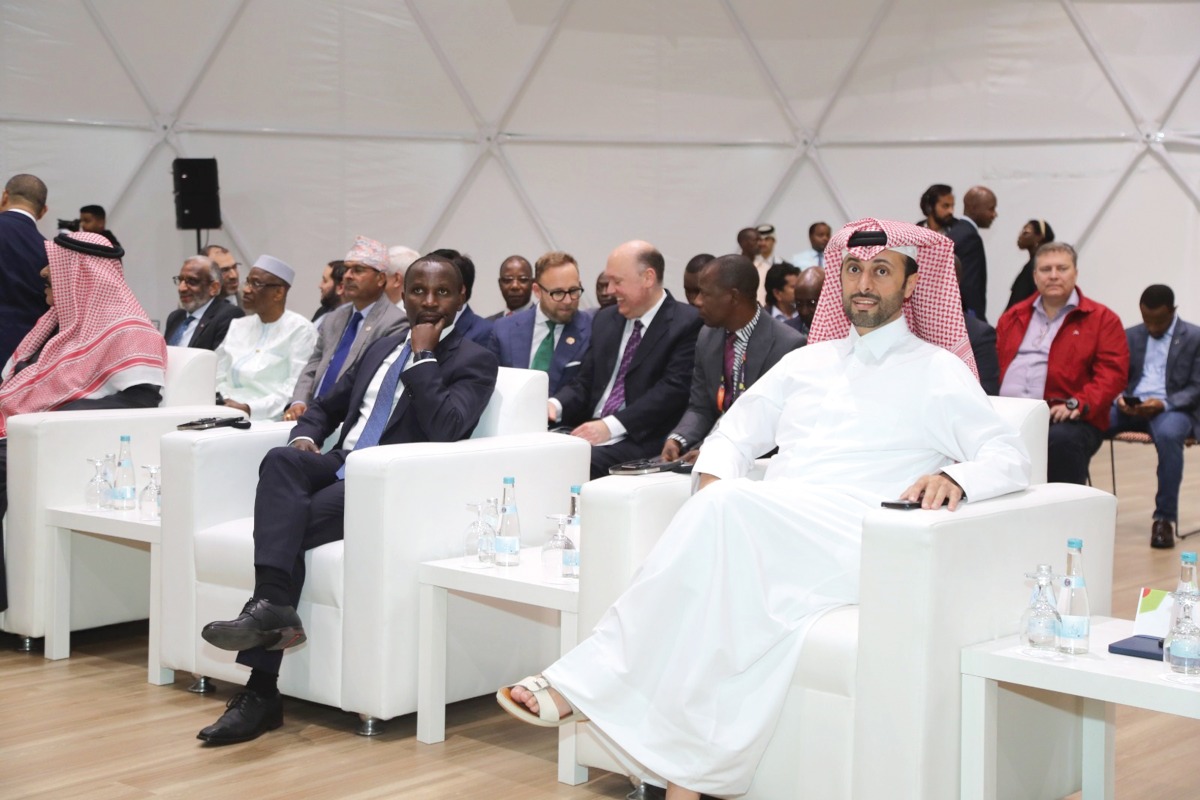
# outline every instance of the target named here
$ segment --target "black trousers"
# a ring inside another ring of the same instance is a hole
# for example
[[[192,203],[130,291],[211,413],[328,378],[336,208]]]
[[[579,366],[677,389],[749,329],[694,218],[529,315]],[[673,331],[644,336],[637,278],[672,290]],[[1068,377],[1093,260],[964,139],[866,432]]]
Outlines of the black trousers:
[[[286,446],[271,449],[262,461],[254,511],[255,567],[271,567],[291,575],[291,605],[297,607],[305,578],[304,554],[307,550],[344,538],[344,510],[345,484],[335,475],[346,459],[348,451],[336,450],[326,454],[317,454]],[[255,648],[238,653],[237,663],[277,675],[284,652]]]
[[[595,446],[591,447],[590,478],[595,479],[608,475],[610,467],[630,461],[655,457],[661,454],[662,448],[662,441],[647,443],[634,442],[627,438],[613,445]]]
[[[1060,482],[1084,485],[1088,482],[1090,460],[1098,450],[1103,440],[1103,433],[1091,424],[1081,420],[1071,420],[1058,423],[1051,423],[1049,427],[1047,474],[1048,482]]]
[[[120,409],[157,407],[161,401],[161,393],[159,387],[151,385],[136,385],[116,394],[103,398],[79,400],[65,405],[56,410]],[[7,439],[3,437],[0,441],[0,522],[3,521],[7,508]],[[7,592],[7,577],[4,553],[4,537],[0,532],[0,612],[8,608]]]

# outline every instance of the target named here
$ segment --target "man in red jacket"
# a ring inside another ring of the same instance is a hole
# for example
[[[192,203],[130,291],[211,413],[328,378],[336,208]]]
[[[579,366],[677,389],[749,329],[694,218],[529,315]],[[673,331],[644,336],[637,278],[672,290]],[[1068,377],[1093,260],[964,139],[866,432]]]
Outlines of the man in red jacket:
[[[1112,310],[1083,296],[1076,286],[1077,274],[1076,253],[1070,245],[1054,241],[1037,249],[1034,276],[1037,294],[1005,311],[997,325],[997,345],[1001,374],[1000,396],[1044,398],[1050,406],[1051,421],[1048,445],[1048,481],[1086,484],[1090,459],[1099,448],[1108,425],[1112,402],[1124,387],[1128,372],[1129,352],[1121,320]]]

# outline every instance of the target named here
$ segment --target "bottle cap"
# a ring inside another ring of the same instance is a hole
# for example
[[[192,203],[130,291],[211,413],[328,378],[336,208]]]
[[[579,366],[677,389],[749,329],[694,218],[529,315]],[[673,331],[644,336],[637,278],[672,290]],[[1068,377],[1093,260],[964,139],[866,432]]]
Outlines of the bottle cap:
[[[120,436],[120,441],[123,442],[129,442],[131,438],[130,435],[126,434]]]
[[[1181,563],[1195,565],[1197,561],[1196,553],[1191,551],[1184,551],[1181,555]]]
[[[572,485],[570,488],[570,494],[579,494],[581,491],[581,485]]]
[[[510,476],[503,477],[503,484],[507,486],[510,485],[515,485],[515,478]]]
[[[1076,538],[1070,538],[1067,542],[1067,546],[1069,549],[1073,549],[1082,550],[1082,539]]]

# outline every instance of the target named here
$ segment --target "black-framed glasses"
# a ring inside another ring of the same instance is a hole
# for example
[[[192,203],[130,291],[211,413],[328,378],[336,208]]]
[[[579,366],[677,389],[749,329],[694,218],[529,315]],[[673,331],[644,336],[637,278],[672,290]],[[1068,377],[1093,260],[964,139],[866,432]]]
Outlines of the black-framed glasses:
[[[580,298],[586,289],[578,286],[570,289],[558,289],[550,290],[540,284],[537,284],[542,291],[550,296],[555,302],[562,302],[568,295],[572,300]]]
[[[283,287],[287,285],[280,282],[271,282],[267,283],[260,281],[257,279],[250,279],[246,281],[246,285],[254,291],[258,291],[264,288],[279,287]]]
[[[172,281],[178,287],[181,283],[193,288],[199,288],[213,282],[210,280],[207,281],[199,278],[178,276],[173,276]]]

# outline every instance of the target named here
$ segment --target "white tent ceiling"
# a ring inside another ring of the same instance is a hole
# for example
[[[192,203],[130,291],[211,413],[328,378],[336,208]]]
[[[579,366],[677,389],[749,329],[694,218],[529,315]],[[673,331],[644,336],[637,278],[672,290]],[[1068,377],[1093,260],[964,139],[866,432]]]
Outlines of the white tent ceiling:
[[[0,0],[0,173],[33,172],[48,181],[51,209],[42,232],[86,203],[101,203],[126,249],[128,279],[152,316],[163,317],[175,303],[168,277],[194,248],[194,233],[175,231],[169,162],[177,156],[218,158],[224,226],[210,241],[231,244],[245,262],[266,251],[293,263],[300,276],[290,305],[311,312],[321,264],[342,254],[356,233],[423,250],[451,246],[472,254],[481,270],[474,305],[486,314],[502,304],[492,276],[505,255],[566,248],[593,279],[611,247],[631,237],[653,240],[668,258],[668,286],[678,287],[683,263],[696,252],[731,252],[739,227],[773,221],[784,256],[805,247],[808,223],[874,216],[917,219],[917,198],[929,183],[987,184],[999,195],[1000,219],[985,236],[990,262],[989,317],[997,317],[1023,256],[1014,241],[1026,218],[1046,218],[1063,239],[1081,246],[1081,287],[1133,323],[1141,287],[1157,280],[1175,286],[1185,318],[1200,295],[1192,266],[1200,255],[1200,96],[1199,3],[1066,0],[846,0],[837,4],[775,0],[352,0],[209,0],[201,4],[152,0]]]

